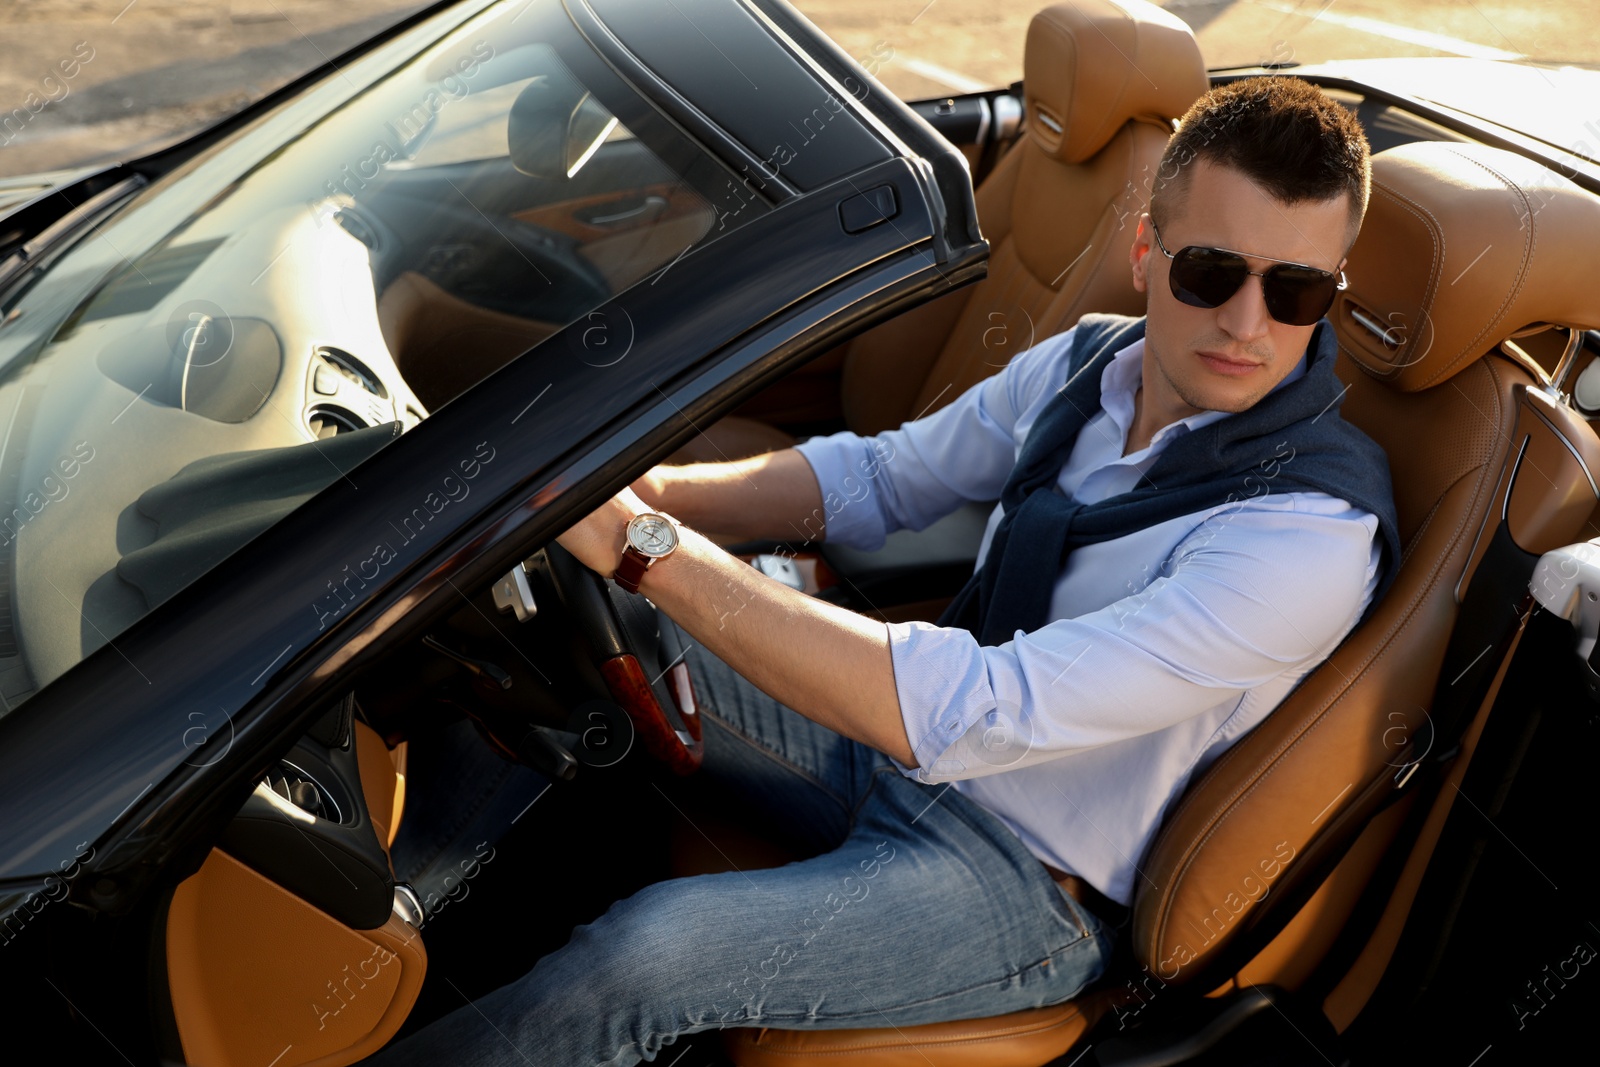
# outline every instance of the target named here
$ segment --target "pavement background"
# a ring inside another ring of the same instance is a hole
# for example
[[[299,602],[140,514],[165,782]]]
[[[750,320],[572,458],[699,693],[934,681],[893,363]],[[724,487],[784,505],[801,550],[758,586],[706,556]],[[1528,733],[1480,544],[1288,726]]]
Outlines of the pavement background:
[[[152,150],[237,109],[426,4],[414,0],[0,0],[0,124],[0,177],[113,160]],[[1361,56],[1430,55],[1526,56],[1558,62],[1600,65],[1600,21],[1595,0],[1409,0],[1166,0],[1164,5],[1191,24],[1212,67]],[[794,0],[795,4],[858,60],[878,62],[877,76],[893,91],[910,100],[1007,84],[1019,78],[1026,25],[1045,0]],[[31,93],[51,101],[31,115],[23,106]],[[61,78],[60,62],[77,66],[73,77]]]

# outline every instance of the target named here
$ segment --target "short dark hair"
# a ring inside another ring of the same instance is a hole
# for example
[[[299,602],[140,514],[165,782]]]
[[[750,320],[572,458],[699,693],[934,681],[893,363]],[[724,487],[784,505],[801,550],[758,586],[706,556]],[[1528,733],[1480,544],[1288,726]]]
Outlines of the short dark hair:
[[[1371,166],[1366,135],[1352,112],[1306,81],[1292,76],[1264,76],[1243,79],[1214,88],[1198,99],[1183,116],[1162,157],[1152,194],[1150,212],[1159,229],[1183,206],[1189,187],[1189,163],[1199,158],[1240,171],[1282,203],[1322,202],[1346,193],[1354,209],[1346,240],[1346,251],[1355,239],[1369,199]]]

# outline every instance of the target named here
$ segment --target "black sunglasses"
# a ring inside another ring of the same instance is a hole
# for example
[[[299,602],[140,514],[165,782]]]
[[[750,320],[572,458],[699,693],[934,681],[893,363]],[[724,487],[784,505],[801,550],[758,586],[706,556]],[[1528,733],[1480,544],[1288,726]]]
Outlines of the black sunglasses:
[[[1261,278],[1265,305],[1272,318],[1284,324],[1302,326],[1314,324],[1328,311],[1337,292],[1347,288],[1348,283],[1342,271],[1331,272],[1291,261],[1272,260],[1276,265],[1263,272],[1251,271],[1243,254],[1230,250],[1200,246],[1186,246],[1175,255],[1167,250],[1152,219],[1151,227],[1158,247],[1172,262],[1169,272],[1169,283],[1172,294],[1185,305],[1207,309],[1219,307],[1233,297],[1252,274]],[[1269,259],[1273,257],[1253,256],[1257,259]]]

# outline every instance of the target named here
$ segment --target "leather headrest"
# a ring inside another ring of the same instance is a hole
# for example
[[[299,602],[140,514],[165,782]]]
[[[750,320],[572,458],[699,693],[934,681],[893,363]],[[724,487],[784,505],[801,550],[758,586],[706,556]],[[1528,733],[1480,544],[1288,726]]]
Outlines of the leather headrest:
[[[1411,393],[1439,384],[1506,339],[1530,326],[1553,324],[1586,329],[1600,327],[1600,292],[1587,268],[1600,244],[1600,198],[1528,158],[1497,148],[1462,143],[1418,142],[1392,148],[1373,156],[1370,206],[1345,268],[1349,283],[1331,314],[1341,346],[1368,373],[1397,390]]]
[[[1191,29],[1175,16],[1144,0],[1072,0],[1041,10],[1030,23],[1025,46],[1024,81],[1028,136],[1048,155],[1072,165],[1093,157],[1130,119],[1155,122],[1168,128],[1210,87],[1204,63]]]

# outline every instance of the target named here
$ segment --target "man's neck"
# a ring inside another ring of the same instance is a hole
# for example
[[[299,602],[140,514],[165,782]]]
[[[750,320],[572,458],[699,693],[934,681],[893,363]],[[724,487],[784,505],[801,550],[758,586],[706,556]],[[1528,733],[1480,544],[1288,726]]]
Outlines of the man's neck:
[[[1153,427],[1146,433],[1143,424],[1143,408],[1144,390],[1141,386],[1135,393],[1132,418],[1126,438],[1122,455],[1126,457],[1147,447],[1155,431]]]
[[[1135,392],[1132,418],[1122,454],[1125,457],[1148,447],[1157,431],[1168,425],[1189,416],[1201,413],[1201,410],[1175,400],[1175,406],[1164,411],[1151,409],[1145,402],[1149,391],[1141,385]]]
[[[1164,373],[1151,350],[1150,339],[1146,336],[1140,360],[1133,403],[1133,412],[1123,451],[1125,457],[1149,447],[1156,433],[1165,427],[1189,417],[1202,414],[1206,410],[1187,403]]]

